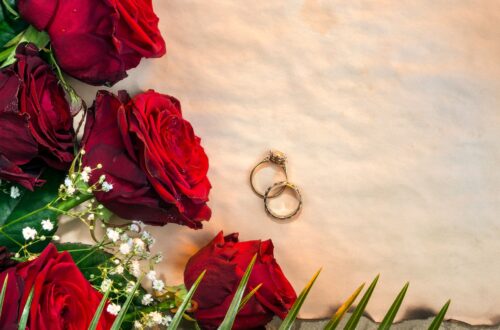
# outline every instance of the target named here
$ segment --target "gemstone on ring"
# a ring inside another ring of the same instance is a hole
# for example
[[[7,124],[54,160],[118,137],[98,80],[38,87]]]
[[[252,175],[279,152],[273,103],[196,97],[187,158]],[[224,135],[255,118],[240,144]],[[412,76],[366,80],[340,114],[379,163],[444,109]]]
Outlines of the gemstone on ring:
[[[276,150],[271,150],[269,153],[269,160],[273,163],[279,165],[283,165],[285,164],[287,159],[285,154],[283,152]]]

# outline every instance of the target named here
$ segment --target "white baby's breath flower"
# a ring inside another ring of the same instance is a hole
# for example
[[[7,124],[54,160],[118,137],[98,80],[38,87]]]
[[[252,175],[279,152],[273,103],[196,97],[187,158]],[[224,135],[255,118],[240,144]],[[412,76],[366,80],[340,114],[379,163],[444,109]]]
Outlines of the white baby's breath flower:
[[[102,282],[100,287],[101,291],[106,292],[109,290],[112,284],[112,281],[109,279],[104,279]]]
[[[163,290],[165,285],[163,281],[158,279],[154,279],[152,285],[153,289],[157,291],[161,291]]]
[[[145,294],[142,298],[141,303],[146,306],[150,305],[153,301],[152,295],[150,294]]]
[[[20,191],[18,187],[16,186],[11,186],[10,191],[10,197],[14,199],[17,199],[20,195]]]
[[[120,237],[119,233],[115,230],[111,228],[108,228],[106,232],[107,237],[113,242],[117,242],[118,241]]]
[[[147,273],[146,277],[152,281],[156,280],[156,275],[157,277],[156,271],[152,270],[151,270]]]
[[[144,327],[142,323],[137,320],[135,321],[134,322],[134,329],[139,330],[145,329],[144,328]]]
[[[126,286],[125,290],[127,293],[131,293],[132,292],[134,288],[136,283],[132,281],[129,281]]]
[[[122,306],[112,303],[110,304],[109,304],[107,308],[107,312],[113,315],[117,315],[120,311]]]
[[[86,165],[83,169],[83,172],[89,174],[93,171],[92,170],[91,167],[87,166]]]
[[[104,181],[101,186],[103,191],[106,192],[108,192],[112,190],[113,188],[113,184],[112,184],[108,182]]]
[[[138,233],[140,231],[140,227],[137,224],[133,223],[129,226],[129,229],[130,231]]]
[[[124,267],[122,265],[118,265],[112,272],[112,274],[123,274],[124,270]]]
[[[29,227],[26,227],[22,229],[22,233],[25,240],[31,240],[35,239],[35,238],[37,234],[37,230],[33,228]]]
[[[122,243],[121,245],[120,243],[119,249],[120,253],[123,253],[121,254],[126,255],[130,253],[131,251],[131,247],[129,243]]]
[[[59,241],[60,239],[61,238],[57,235],[53,235],[52,238],[53,241]]]
[[[163,256],[161,252],[158,253],[158,254],[153,257],[153,261],[155,264],[159,264],[163,259]]]
[[[81,178],[83,182],[87,183],[88,182],[90,177],[88,173],[86,172],[82,172],[81,174]]]
[[[155,311],[148,313],[148,316],[153,323],[153,324],[158,325],[160,325],[162,321],[163,317],[162,314],[156,311]]]
[[[128,242],[130,238],[129,237],[126,233],[124,233],[120,236],[120,240],[124,242]]]
[[[169,326],[172,321],[172,317],[170,315],[166,315],[163,319],[161,324],[167,326]]]
[[[68,177],[66,177],[64,181],[64,185],[67,187],[69,187],[73,185],[72,180]]]
[[[92,213],[91,213],[87,216],[87,220],[92,221],[95,219],[95,215]]]
[[[41,225],[42,223],[42,228],[47,231],[52,231],[54,227],[54,224],[49,220],[51,219],[44,219],[46,220],[42,220]]]
[[[72,186],[68,186],[66,189],[66,193],[70,196],[72,196],[76,191],[75,187],[71,185]]]
[[[140,239],[138,238],[134,238],[133,240],[134,250],[138,252],[140,252],[144,251],[145,247],[145,243]]]
[[[140,264],[137,260],[133,260],[130,265],[129,268],[130,273],[137,278],[141,275],[141,271]]]

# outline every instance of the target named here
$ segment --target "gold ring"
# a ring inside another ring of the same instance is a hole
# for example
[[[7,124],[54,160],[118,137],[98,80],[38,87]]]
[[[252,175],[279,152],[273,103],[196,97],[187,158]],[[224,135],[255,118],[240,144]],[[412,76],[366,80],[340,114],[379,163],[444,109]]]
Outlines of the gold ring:
[[[293,184],[286,181],[282,181],[276,183],[272,186],[267,189],[264,195],[264,204],[266,212],[271,216],[277,219],[286,220],[291,218],[298,214],[302,207],[302,197],[300,192],[298,188]],[[298,204],[296,208],[289,214],[285,215],[280,215],[275,213],[269,208],[268,201],[270,199],[269,194],[275,189],[281,188],[284,191],[287,187],[292,189],[295,193],[298,200]]]
[[[264,194],[256,190],[254,183],[254,176],[258,168],[262,165],[267,163],[275,165],[283,171],[285,176],[286,182],[288,179],[286,165],[286,160],[287,162],[286,156],[283,152],[272,150],[263,160],[256,165],[254,167],[251,171],[250,176],[250,185],[255,194],[257,194],[260,198],[264,198]],[[280,195],[287,187],[284,187],[275,193],[267,197],[269,198],[274,198]]]

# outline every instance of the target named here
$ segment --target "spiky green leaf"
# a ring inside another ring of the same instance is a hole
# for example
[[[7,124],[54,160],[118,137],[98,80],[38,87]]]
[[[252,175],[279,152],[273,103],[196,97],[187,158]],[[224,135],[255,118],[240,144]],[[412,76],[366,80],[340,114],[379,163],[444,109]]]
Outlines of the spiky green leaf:
[[[97,329],[98,324],[104,308],[106,304],[111,288],[103,295],[103,297],[95,313],[94,314],[93,318],[89,327],[88,330],[93,330]]]
[[[25,330],[27,325],[28,320],[31,306],[34,292],[34,287],[32,287],[25,305],[22,312],[18,327],[19,330]]]
[[[117,330],[121,329],[122,323],[124,322],[125,318],[126,315],[134,297],[136,292],[140,285],[140,283],[142,279],[138,279],[136,283],[130,293],[129,293],[125,302],[122,306],[120,311],[112,325],[111,330]]]
[[[195,282],[186,295],[183,301],[179,307],[170,324],[168,327],[169,330],[176,330],[178,327],[187,308],[195,292],[206,273],[206,270],[200,274]]]
[[[2,288],[0,295],[0,317],[2,314],[3,304],[5,297],[6,289],[8,281],[8,273],[5,278],[3,283]]]
[[[379,277],[379,275],[377,275],[363,296],[360,302],[355,309],[353,313],[349,319],[344,329],[348,330],[352,330],[356,329],[356,327],[367,305],[376,285],[378,281]]]
[[[386,314],[384,318],[380,324],[378,329],[383,330],[390,329],[391,326],[404,299],[406,293],[409,286],[409,283],[407,282],[399,293],[395,300]]]
[[[336,328],[347,311],[356,299],[363,288],[365,284],[364,282],[363,284],[358,287],[353,293],[337,310],[331,319],[328,323],[325,328],[325,330],[332,330],[336,329]]]
[[[433,321],[429,327],[428,329],[431,330],[438,330],[443,321],[448,309],[451,302],[449,299],[441,309],[440,311],[433,320]]]

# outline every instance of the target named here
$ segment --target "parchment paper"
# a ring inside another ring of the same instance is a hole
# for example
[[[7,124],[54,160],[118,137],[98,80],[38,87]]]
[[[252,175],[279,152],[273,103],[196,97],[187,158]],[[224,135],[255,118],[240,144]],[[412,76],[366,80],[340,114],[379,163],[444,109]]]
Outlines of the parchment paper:
[[[158,240],[156,248],[166,253],[160,268],[169,284],[181,283],[183,267],[188,258],[222,229],[227,233],[238,231],[242,240],[273,238],[277,259],[298,292],[321,265],[324,269],[300,315],[305,318],[329,317],[336,307],[362,282],[370,282],[377,273],[382,275],[367,310],[376,320],[380,320],[405,282],[412,283],[398,318],[415,316],[415,309],[438,310],[449,297],[453,300],[447,316],[467,322],[491,324],[500,321],[500,224],[500,2],[492,0],[421,1],[259,0],[156,0],[155,5],[169,52],[163,59],[145,61],[112,90],[125,88],[133,93],[150,88],[179,97],[185,116],[191,121],[210,158],[212,219],[201,232],[173,225],[153,230]],[[249,171],[273,147],[288,154],[290,177],[301,189],[304,200],[303,212],[295,221],[283,224],[274,221],[264,214],[262,202],[252,193],[247,182]],[[64,240],[84,239],[87,234],[68,226]],[[97,89],[78,84],[77,88],[90,103]]]

